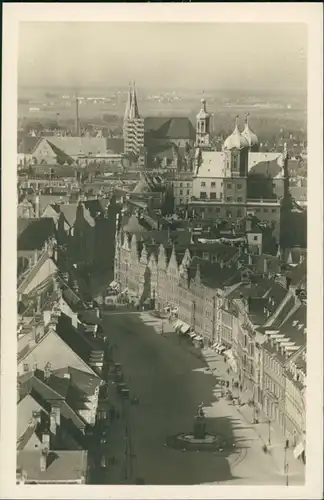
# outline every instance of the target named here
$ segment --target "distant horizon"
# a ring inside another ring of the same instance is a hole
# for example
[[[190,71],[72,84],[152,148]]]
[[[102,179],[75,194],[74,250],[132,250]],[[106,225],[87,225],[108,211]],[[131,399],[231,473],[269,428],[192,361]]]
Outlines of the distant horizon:
[[[273,95],[287,94],[292,92],[295,94],[307,94],[307,86],[288,88],[283,87],[277,89],[272,87],[259,89],[258,87],[254,88],[244,89],[237,87],[217,88],[211,87],[209,88],[205,86],[203,92],[208,93],[227,93],[225,92],[233,93],[237,93],[239,92],[244,95],[256,93],[259,94],[271,93]],[[171,92],[184,90],[192,92],[197,92],[198,95],[202,94],[202,90],[200,87],[176,86],[157,86],[149,85],[151,86],[137,85],[135,81],[136,89],[145,90],[153,90]],[[19,84],[18,89],[59,90],[71,90],[75,91],[76,87],[71,85],[62,83],[54,85],[48,84]],[[77,87],[78,92],[90,89],[98,89],[118,90],[128,91],[129,85],[124,83],[111,85],[106,85],[102,83],[81,86],[83,85]]]

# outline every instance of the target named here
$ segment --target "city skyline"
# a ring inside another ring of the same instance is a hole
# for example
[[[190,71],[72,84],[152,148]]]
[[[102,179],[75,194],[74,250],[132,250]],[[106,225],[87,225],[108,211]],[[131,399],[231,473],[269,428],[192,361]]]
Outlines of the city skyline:
[[[18,81],[20,86],[82,87],[89,86],[127,86],[129,80],[135,80],[139,87],[178,88],[214,90],[253,90],[278,92],[283,91],[305,91],[307,84],[307,32],[306,25],[295,23],[280,24],[280,30],[278,24],[256,23],[142,23],[117,22],[87,23],[58,22],[51,23],[20,23],[19,38]],[[150,67],[150,74],[145,73]]]

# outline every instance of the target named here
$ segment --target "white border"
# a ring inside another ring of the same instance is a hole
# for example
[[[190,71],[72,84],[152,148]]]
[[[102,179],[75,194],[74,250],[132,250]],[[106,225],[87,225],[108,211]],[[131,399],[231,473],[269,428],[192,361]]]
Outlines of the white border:
[[[323,270],[322,265],[323,233],[322,214],[323,154],[322,111],[323,107],[322,62],[322,13],[321,4],[309,3],[282,3],[197,4],[191,3],[167,4],[141,3],[115,4],[111,3],[63,4],[6,3],[3,7],[3,84],[2,107],[2,237],[1,372],[0,497],[5,498],[103,498],[146,498],[308,498],[322,498],[322,413],[323,409],[322,398],[323,364],[322,294]],[[305,487],[257,486],[136,486],[15,486],[16,451],[15,446],[16,418],[16,193],[17,56],[18,26],[19,21],[49,21],[101,21],[210,22],[300,22],[307,23],[309,35],[308,52],[308,180],[309,191],[308,200],[308,305],[307,446],[307,478]]]

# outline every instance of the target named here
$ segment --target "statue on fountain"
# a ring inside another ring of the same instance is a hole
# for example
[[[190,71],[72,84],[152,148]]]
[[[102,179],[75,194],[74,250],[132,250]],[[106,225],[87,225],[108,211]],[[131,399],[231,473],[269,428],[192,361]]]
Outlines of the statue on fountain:
[[[193,434],[195,439],[204,439],[206,434],[206,429],[205,414],[203,410],[203,403],[202,403],[198,406],[197,411],[197,413],[195,417]]]

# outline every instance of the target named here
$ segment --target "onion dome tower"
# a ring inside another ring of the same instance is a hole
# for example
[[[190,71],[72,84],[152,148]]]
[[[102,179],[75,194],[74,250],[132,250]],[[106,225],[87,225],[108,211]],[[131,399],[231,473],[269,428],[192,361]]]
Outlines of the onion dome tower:
[[[251,129],[249,125],[249,113],[247,113],[245,119],[245,127],[242,133],[242,136],[245,137],[248,142],[250,150],[250,151],[254,152],[258,152],[259,150],[259,141],[257,136]]]
[[[234,130],[225,140],[223,146],[223,150],[226,156],[226,167],[227,175],[234,177],[246,177],[248,170],[248,162],[249,144],[247,139],[240,133],[238,122],[239,118],[240,117],[236,116],[236,121]]]
[[[229,136],[225,139],[223,147],[224,150],[236,150],[240,151],[241,150],[249,147],[249,144],[247,140],[241,133],[238,126],[239,116],[236,116],[236,122],[234,130]]]

